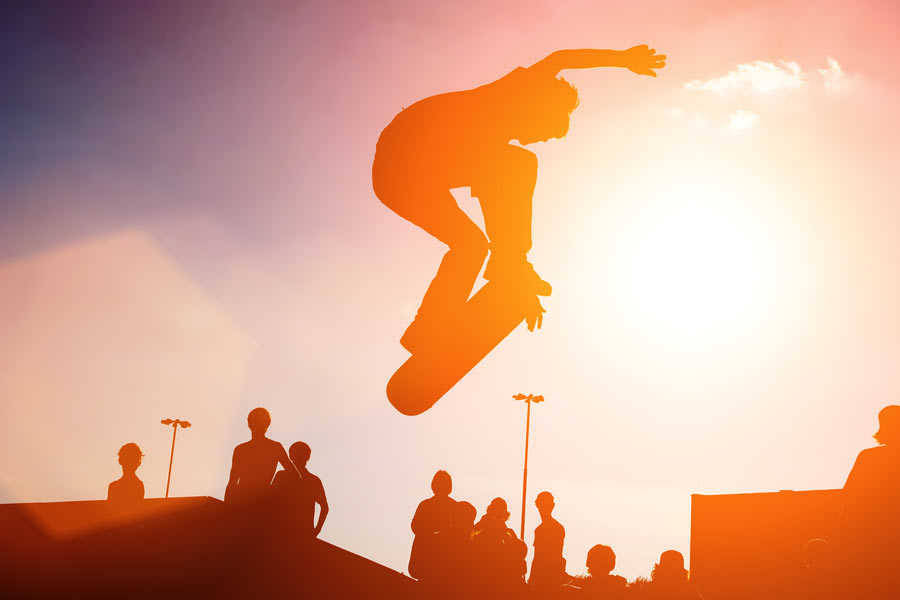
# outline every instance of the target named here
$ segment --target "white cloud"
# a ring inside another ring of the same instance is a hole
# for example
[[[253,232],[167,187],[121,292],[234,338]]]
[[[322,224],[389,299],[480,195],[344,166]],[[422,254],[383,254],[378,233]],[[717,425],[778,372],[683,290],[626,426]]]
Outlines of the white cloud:
[[[854,79],[846,75],[837,60],[829,56],[827,60],[828,64],[828,68],[817,70],[823,79],[825,87],[828,91],[835,92],[842,91],[852,86]]]
[[[727,127],[732,133],[737,134],[754,126],[759,120],[759,115],[753,112],[742,109],[738,109],[729,115],[729,123]]]
[[[737,65],[735,69],[719,77],[707,79],[695,79],[684,84],[684,88],[691,91],[708,92],[720,97],[728,97],[753,94],[764,95],[785,91],[794,91],[808,89],[811,81],[816,83],[820,80],[814,76],[818,74],[826,91],[834,92],[846,89],[854,83],[855,79],[844,72],[837,60],[829,56],[826,68],[815,69],[815,73],[804,71],[796,61],[780,61],[776,63],[759,60]]]
[[[751,63],[739,64],[736,69],[721,77],[704,80],[698,79],[686,83],[685,88],[689,90],[709,92],[722,97],[734,95],[755,93],[768,94],[785,90],[794,90],[803,88],[806,84],[806,75],[796,62],[779,61],[779,65],[760,60]]]

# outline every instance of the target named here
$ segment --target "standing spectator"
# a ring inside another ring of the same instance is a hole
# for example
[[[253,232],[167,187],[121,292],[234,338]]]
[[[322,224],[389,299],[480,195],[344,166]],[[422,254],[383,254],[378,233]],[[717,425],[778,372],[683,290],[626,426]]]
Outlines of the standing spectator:
[[[306,443],[299,441],[291,445],[289,452],[289,456],[301,478],[293,476],[283,469],[276,474],[272,485],[287,503],[285,510],[294,517],[290,520],[296,524],[296,531],[300,537],[305,539],[317,537],[321,531],[329,511],[329,509],[322,480],[307,469],[307,464],[311,455],[311,449]],[[319,505],[318,519],[315,518],[315,504]]]
[[[534,537],[534,553],[529,580],[530,584],[543,587],[554,587],[562,585],[565,580],[565,560],[563,556],[565,529],[552,515],[555,504],[553,496],[550,492],[544,491],[537,495],[535,502],[541,517],[541,523],[535,528]]]
[[[278,464],[281,463],[290,476],[299,477],[297,470],[291,462],[281,443],[268,438],[265,434],[271,422],[271,416],[265,408],[255,408],[248,415],[247,420],[252,440],[238,445],[234,450],[229,481],[226,487],[224,498],[226,502],[249,499],[268,491]]]

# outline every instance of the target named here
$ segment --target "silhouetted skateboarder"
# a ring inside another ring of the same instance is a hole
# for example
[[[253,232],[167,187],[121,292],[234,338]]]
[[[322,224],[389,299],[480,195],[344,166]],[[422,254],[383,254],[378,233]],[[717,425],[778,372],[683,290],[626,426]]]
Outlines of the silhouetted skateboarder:
[[[569,115],[579,102],[576,89],[557,75],[561,70],[616,66],[650,76],[665,65],[665,58],[643,44],[624,51],[586,49],[557,51],[528,68],[519,67],[497,81],[473,89],[431,96],[408,107],[396,116],[380,135],[373,166],[373,187],[378,198],[392,210],[450,247],[425,295],[415,319],[401,338],[401,344],[413,354],[447,335],[469,297],[489,249],[491,257],[483,277],[490,281],[502,281],[528,297],[526,320],[530,331],[541,325],[543,309],[537,297],[551,294],[551,286],[539,277],[526,257],[531,247],[532,196],[537,176],[537,159],[533,153],[509,142],[516,140],[523,145],[565,136],[569,128]],[[461,210],[448,190],[468,186],[481,203],[487,237]]]
[[[376,194],[387,207],[450,246],[422,301],[417,314],[399,341],[412,355],[392,376],[385,391],[392,405],[403,414],[416,415],[427,410],[524,320],[530,330],[541,326],[543,309],[538,297],[550,295],[552,287],[538,275],[526,258],[531,246],[532,197],[537,177],[537,160],[534,154],[511,141],[527,144],[565,136],[569,126],[569,115],[579,102],[576,89],[556,75],[563,69],[620,66],[653,77],[666,58],[644,45],[625,50],[559,50],[528,68],[520,67],[495,82],[473,89],[437,95],[421,100],[399,113],[380,135],[373,164],[373,186]],[[462,211],[448,190],[468,186],[481,205],[487,237]],[[489,249],[491,257],[483,276],[489,281],[470,300],[469,296]]]
[[[251,431],[251,440],[235,447],[230,475],[224,496],[226,502],[249,499],[269,490],[278,464],[280,462],[290,477],[301,477],[289,458],[281,443],[268,438],[265,434],[271,422],[271,416],[265,408],[255,408],[247,416],[248,427]]]

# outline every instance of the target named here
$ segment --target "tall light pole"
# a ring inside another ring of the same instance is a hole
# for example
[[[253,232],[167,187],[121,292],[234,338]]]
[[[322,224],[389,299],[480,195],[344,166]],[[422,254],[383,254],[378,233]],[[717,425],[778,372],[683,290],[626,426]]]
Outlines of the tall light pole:
[[[167,481],[165,498],[168,498],[174,454],[175,440],[178,427],[186,428],[191,426],[190,422],[177,419],[163,419],[160,424],[167,425],[171,425],[173,428],[173,435]]]
[[[527,395],[519,393],[511,397],[516,400],[524,400],[527,406],[524,464],[523,475],[522,509],[521,514],[521,528],[520,537],[524,542],[527,482],[527,474],[528,454],[530,423],[530,411],[531,403],[537,403],[545,401],[543,395]]]

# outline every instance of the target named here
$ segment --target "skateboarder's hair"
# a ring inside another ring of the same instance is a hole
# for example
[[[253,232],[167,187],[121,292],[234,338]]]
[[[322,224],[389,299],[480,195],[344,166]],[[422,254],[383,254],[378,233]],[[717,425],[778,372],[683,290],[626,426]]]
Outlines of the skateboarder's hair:
[[[265,408],[258,407],[250,411],[247,418],[249,428],[253,431],[260,428],[262,432],[266,431],[271,423],[271,417],[269,413]]]
[[[449,495],[452,490],[452,480],[450,474],[444,470],[438,470],[433,477],[431,484],[432,491],[436,494],[445,495]]]
[[[568,81],[560,77],[553,78],[542,78],[524,94],[529,118],[538,118],[542,121],[541,128],[546,131],[550,137],[563,138],[568,131],[569,127],[569,116],[579,104],[578,90]]]

